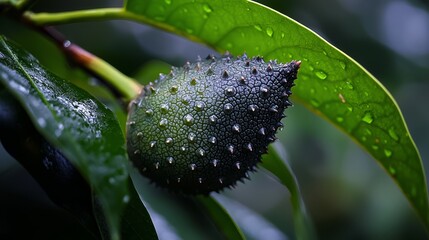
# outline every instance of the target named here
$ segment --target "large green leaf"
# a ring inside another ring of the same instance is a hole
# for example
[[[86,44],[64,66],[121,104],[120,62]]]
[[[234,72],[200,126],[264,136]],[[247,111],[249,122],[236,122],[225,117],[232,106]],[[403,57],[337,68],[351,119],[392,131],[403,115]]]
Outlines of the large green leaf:
[[[369,73],[355,61],[310,30],[293,20],[273,10],[252,1],[236,0],[225,1],[217,0],[206,1],[182,0],[163,1],[149,0],[144,1],[128,0],[125,4],[126,15],[122,17],[140,21],[208,45],[220,52],[227,50],[234,54],[262,55],[267,59],[276,59],[284,63],[293,59],[302,61],[299,77],[293,90],[294,99],[314,112],[332,123],[347,134],[374,157],[397,183],[427,226],[429,226],[429,208],[425,177],[419,153],[410,135],[401,113],[395,101],[386,89]]]
[[[226,211],[213,197],[207,196],[199,196],[195,198],[202,206],[204,210],[210,217],[214,222],[217,227],[223,234],[226,239],[237,239],[235,240],[245,239],[243,234],[231,217]]]
[[[274,142],[276,143],[271,144],[267,155],[264,155],[262,163],[262,167],[266,169],[276,176],[281,183],[289,189],[293,212],[294,218],[293,216],[297,238],[302,240],[307,239],[316,239],[315,234],[313,226],[307,214],[307,211],[295,176],[287,161],[284,150],[283,146],[278,142]]]
[[[82,90],[52,74],[42,67],[34,57],[0,35],[0,83],[6,87],[18,100],[27,112],[36,128],[48,141],[62,152],[77,168],[86,179],[94,190],[96,200],[101,203],[104,217],[110,230],[110,236],[114,239],[119,238],[120,216],[128,198],[127,186],[128,182],[126,165],[127,161],[124,145],[124,137],[115,117],[111,111],[87,93]]]

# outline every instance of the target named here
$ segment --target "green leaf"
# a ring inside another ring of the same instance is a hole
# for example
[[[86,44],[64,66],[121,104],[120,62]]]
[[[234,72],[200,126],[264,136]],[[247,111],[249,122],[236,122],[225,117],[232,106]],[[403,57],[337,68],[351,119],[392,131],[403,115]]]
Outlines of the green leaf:
[[[316,239],[314,230],[313,226],[308,217],[307,212],[299,187],[297,180],[292,170],[288,164],[284,151],[284,147],[277,141],[269,146],[269,150],[267,154],[263,156],[263,160],[261,166],[276,176],[282,184],[288,188],[291,195],[291,200],[293,211],[293,216],[295,227],[296,234],[298,239]]]
[[[124,16],[183,36],[189,39],[206,44],[221,52],[227,50],[234,54],[262,55],[266,60],[275,59],[281,62],[287,62],[293,59],[302,61],[301,68],[293,92],[293,98],[314,112],[332,123],[347,134],[373,156],[397,183],[428,228],[429,226],[429,207],[425,176],[420,155],[410,135],[401,113],[395,101],[388,91],[368,72],[354,60],[333,46],[309,29],[286,16],[252,1],[235,0],[225,1],[218,0],[204,1],[178,0],[161,2],[153,0],[142,1],[128,0],[124,5],[130,16]]]
[[[134,187],[130,185],[129,188],[129,198],[127,198],[128,203],[125,209],[122,217],[121,232],[122,239],[127,240],[132,240],[136,239],[143,240],[154,240],[158,239],[158,237],[150,216],[147,210]]]
[[[128,176],[126,167],[127,161],[124,145],[124,137],[113,113],[102,104],[84,91],[50,73],[40,65],[38,61],[31,55],[6,39],[0,36],[0,83],[6,87],[18,100],[27,112],[38,131],[53,145],[57,148],[74,164],[91,186],[95,193],[96,198],[101,204],[104,216],[110,231],[110,235],[113,240],[119,238],[119,232],[120,216],[125,206],[124,200],[128,197],[127,192]]]
[[[210,217],[214,222],[217,227],[224,235],[225,239],[245,239],[243,234],[231,217],[223,207],[213,198],[209,196],[200,196],[195,198],[202,206],[204,210]]]

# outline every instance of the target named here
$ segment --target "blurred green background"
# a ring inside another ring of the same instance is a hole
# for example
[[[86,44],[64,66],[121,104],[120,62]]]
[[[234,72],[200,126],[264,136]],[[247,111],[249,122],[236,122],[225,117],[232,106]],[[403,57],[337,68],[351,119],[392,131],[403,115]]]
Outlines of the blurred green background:
[[[405,198],[393,182],[368,154],[362,150],[344,134],[300,105],[296,105],[286,111],[285,128],[279,135],[300,184],[308,210],[320,239],[427,239],[425,231]],[[426,172],[429,168],[429,113],[428,109],[429,97],[429,0],[379,0],[267,1],[260,2],[289,16],[313,30],[360,63],[387,87],[398,103],[422,157]],[[107,61],[128,75],[138,78],[144,82],[153,81],[159,72],[168,71],[169,64],[179,66],[214,52],[208,48],[146,26],[124,21],[106,21],[63,25],[58,27],[69,39]],[[21,166],[0,148],[0,237],[15,232],[30,231],[37,237],[48,239],[82,239],[86,237],[85,231],[69,214],[53,205],[44,193]],[[233,190],[226,190],[221,196],[215,195],[230,211],[250,239],[294,239],[294,232],[288,191],[263,171],[251,175],[251,180]],[[55,73],[94,93],[103,99],[106,94],[100,90],[95,81],[68,63],[57,49],[40,35],[4,17],[0,17],[0,33],[19,43],[39,58],[42,63]],[[91,0],[68,1],[47,0],[38,2],[33,11],[60,11],[101,7],[121,7],[122,1]],[[175,226],[165,223],[161,216],[156,216],[157,229],[164,229],[161,239],[178,239],[174,232],[181,232],[177,228],[187,228],[192,231],[192,226]],[[122,114],[120,120],[125,120]]]

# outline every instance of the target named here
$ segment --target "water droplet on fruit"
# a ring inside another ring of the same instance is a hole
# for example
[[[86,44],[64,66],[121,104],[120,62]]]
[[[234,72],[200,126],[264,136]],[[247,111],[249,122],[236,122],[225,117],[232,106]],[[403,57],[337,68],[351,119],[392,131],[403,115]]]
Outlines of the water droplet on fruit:
[[[241,132],[240,131],[240,125],[239,124],[235,124],[232,126],[232,130],[237,133]]]
[[[164,142],[168,145],[171,145],[173,142],[173,138],[169,137],[165,139],[167,140]]]
[[[254,113],[256,113],[257,109],[258,111],[258,106],[257,105],[251,104],[248,108],[249,112]]]
[[[195,110],[200,111],[202,111],[204,109],[205,105],[205,103],[203,102],[198,101],[200,102],[196,102],[195,106]]]
[[[170,92],[173,94],[176,94],[178,91],[178,86],[173,86],[170,88]]]
[[[224,112],[229,114],[230,113],[232,112],[233,108],[232,104],[228,103],[224,105]]]
[[[162,129],[166,129],[168,122],[168,120],[164,118],[162,119],[161,119],[159,123],[159,127]]]
[[[215,158],[212,162],[213,166],[216,167],[217,167],[218,163],[218,160],[216,159]]]
[[[152,116],[153,114],[153,110],[151,109],[147,109],[145,112],[146,115],[148,116]]]
[[[193,124],[194,119],[192,115],[190,114],[186,114],[188,115],[185,115],[184,119],[184,123],[189,126]]]
[[[225,88],[225,95],[230,97],[235,95],[236,93],[236,89],[234,88],[235,87],[229,86]]]
[[[182,103],[186,105],[189,105],[190,101],[191,101],[191,97],[187,95],[185,95],[182,100]]]
[[[192,143],[196,141],[195,140],[196,135],[195,134],[191,132],[191,133],[188,134],[188,141]]]
[[[164,114],[168,113],[169,108],[168,104],[161,104],[161,112]]]
[[[213,136],[209,138],[209,142],[213,144],[216,144],[217,140],[216,137]]]
[[[199,148],[197,152],[198,152],[198,155],[202,157],[205,156],[205,152],[204,149],[200,148]]]
[[[218,119],[217,116],[213,115],[212,114],[209,118],[210,123],[216,123]]]

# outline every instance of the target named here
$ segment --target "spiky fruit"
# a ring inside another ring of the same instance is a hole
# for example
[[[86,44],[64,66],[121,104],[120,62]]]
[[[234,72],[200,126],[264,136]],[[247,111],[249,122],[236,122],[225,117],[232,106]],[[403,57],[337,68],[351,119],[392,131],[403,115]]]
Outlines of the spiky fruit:
[[[248,59],[245,55],[234,59],[227,55],[218,60],[210,56],[205,60],[193,64],[187,63],[183,68],[173,68],[169,75],[160,77],[156,82],[145,87],[141,95],[130,104],[127,126],[127,147],[130,158],[141,173],[159,185],[175,191],[194,194],[205,194],[234,185],[237,181],[246,177],[249,170],[253,170],[267,149],[268,144],[274,140],[277,129],[282,127],[283,110],[292,104],[288,100],[300,63],[293,61],[287,64],[279,64],[274,61],[266,63],[259,57]]]

